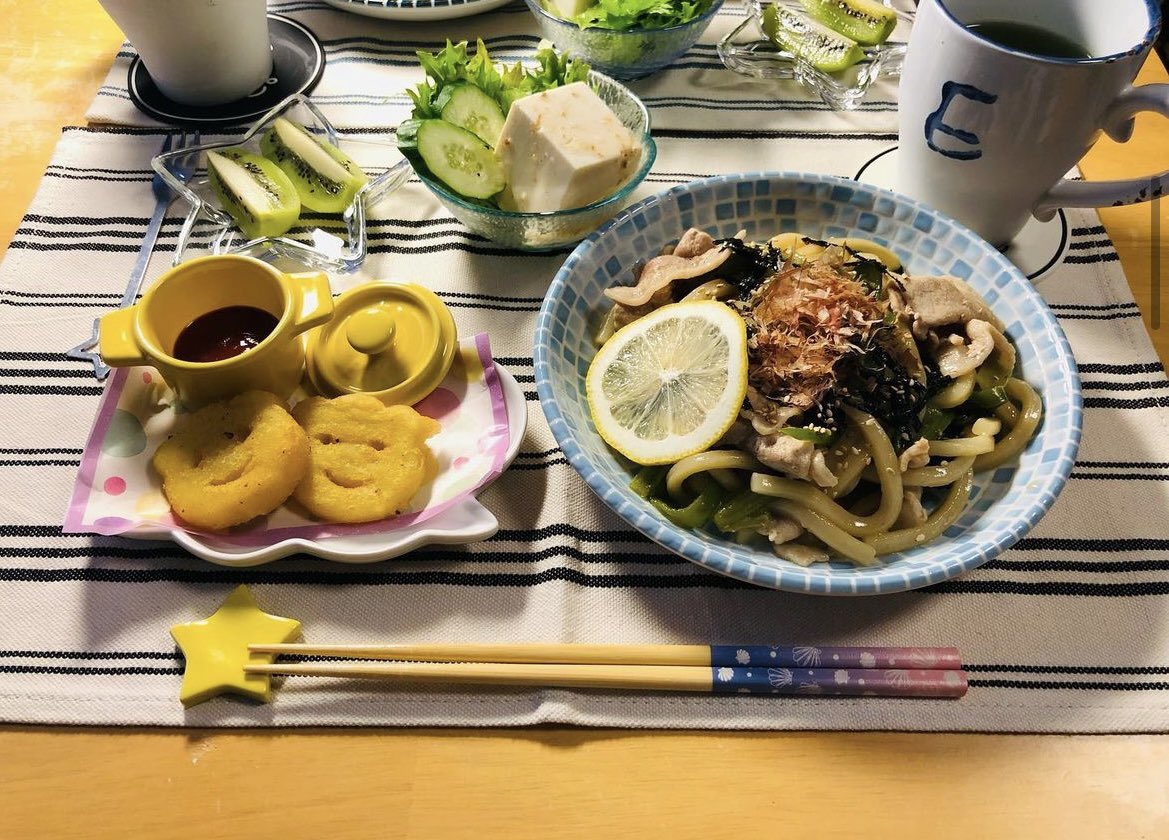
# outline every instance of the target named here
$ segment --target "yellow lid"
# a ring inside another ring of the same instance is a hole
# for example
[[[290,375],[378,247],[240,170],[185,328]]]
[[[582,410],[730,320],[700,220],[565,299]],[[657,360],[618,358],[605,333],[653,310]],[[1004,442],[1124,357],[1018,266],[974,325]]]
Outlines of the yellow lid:
[[[307,367],[310,379],[320,392],[331,395],[360,392],[373,394],[388,404],[412,405],[427,396],[442,381],[452,364],[457,346],[457,331],[453,318],[445,304],[430,290],[413,283],[379,282],[355,287],[336,298],[333,319],[310,335],[307,350]]]

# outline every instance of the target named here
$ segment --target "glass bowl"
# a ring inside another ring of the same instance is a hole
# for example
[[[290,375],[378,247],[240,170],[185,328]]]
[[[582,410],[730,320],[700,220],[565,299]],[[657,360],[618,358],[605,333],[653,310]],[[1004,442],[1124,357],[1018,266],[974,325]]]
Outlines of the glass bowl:
[[[591,71],[587,80],[598,95],[637,139],[641,150],[641,159],[637,170],[616,192],[605,198],[582,207],[559,211],[525,213],[505,210],[459,196],[424,170],[414,173],[453,216],[473,232],[499,244],[525,251],[554,250],[581,240],[623,208],[625,202],[647,175],[656,157],[656,146],[650,134],[650,118],[644,104],[627,88],[603,74]]]
[[[239,253],[259,257],[277,254],[313,267],[342,272],[357,270],[367,253],[366,218],[371,208],[407,180],[410,168],[398,166],[400,155],[392,142],[337,132],[310,99],[298,93],[281,102],[237,137],[222,141],[177,149],[158,155],[152,161],[152,167],[189,207],[180,233],[172,264],[207,254]],[[206,153],[211,150],[240,147],[258,154],[260,135],[281,115],[341,149],[361,167],[370,178],[342,213],[326,214],[303,210],[296,226],[282,236],[248,239],[221,205],[207,179]],[[177,173],[178,164],[187,162],[192,154],[198,156],[193,176],[185,180]]]
[[[558,50],[584,60],[593,68],[619,79],[634,79],[648,75],[664,68],[692,47],[705,31],[724,1],[713,0],[711,7],[701,16],[687,23],[660,29],[621,31],[596,28],[581,29],[578,25],[547,12],[539,0],[524,0],[536,20],[541,37],[553,42]]]
[[[1051,506],[1069,477],[1081,437],[1083,415],[1079,376],[1067,339],[1043,298],[1006,257],[965,228],[923,204],[893,192],[828,175],[801,173],[744,173],[709,178],[678,186],[633,205],[577,247],[564,263],[544,296],[535,331],[534,366],[537,392],[552,433],[567,460],[605,504],[645,536],[702,567],[760,586],[795,592],[837,595],[870,595],[904,591],[939,583],[984,564],[1024,536]],[[1044,421],[1017,461],[976,475],[970,502],[960,519],[933,542],[881,558],[877,565],[862,567],[839,561],[803,567],[765,551],[731,542],[717,533],[679,528],[630,488],[628,467],[603,441],[593,423],[585,389],[585,374],[594,356],[596,317],[611,305],[603,292],[612,285],[631,282],[631,268],[653,255],[692,226],[721,239],[745,229],[748,240],[762,241],[779,232],[795,231],[822,238],[855,236],[874,240],[895,252],[912,274],[950,275],[967,280],[1005,324],[1018,353],[1019,374],[1039,392],[1044,404]]]
[[[883,77],[899,77],[914,16],[915,5],[909,0],[882,0],[883,4],[894,9],[898,18],[896,27],[886,42],[874,47],[864,47],[865,59],[839,73],[826,73],[777,46],[763,34],[760,22],[765,5],[783,6],[805,16],[802,6],[794,0],[749,0],[747,19],[719,41],[717,48],[723,64],[731,71],[758,78],[795,80],[836,110],[854,110],[858,108],[873,83]]]

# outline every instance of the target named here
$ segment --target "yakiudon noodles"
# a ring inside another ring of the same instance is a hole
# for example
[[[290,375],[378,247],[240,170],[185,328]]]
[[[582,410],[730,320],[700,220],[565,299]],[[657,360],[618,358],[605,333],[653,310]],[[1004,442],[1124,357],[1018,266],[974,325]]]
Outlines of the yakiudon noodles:
[[[960,517],[968,503],[975,474],[1014,460],[1034,435],[1043,414],[1037,391],[1015,374],[1016,352],[999,320],[969,284],[950,276],[916,276],[904,273],[898,257],[877,243],[855,239],[822,241],[794,233],[782,234],[765,243],[746,243],[742,236],[716,242],[699,230],[692,231],[635,270],[635,285],[612,287],[605,292],[614,303],[596,338],[601,345],[619,328],[664,305],[685,300],[712,299],[725,302],[745,320],[747,335],[747,392],[737,420],[714,447],[669,465],[642,467],[633,476],[630,487],[681,527],[710,528],[740,542],[766,544],[780,557],[804,565],[840,557],[861,565],[876,564],[878,556],[914,548],[937,538]]]

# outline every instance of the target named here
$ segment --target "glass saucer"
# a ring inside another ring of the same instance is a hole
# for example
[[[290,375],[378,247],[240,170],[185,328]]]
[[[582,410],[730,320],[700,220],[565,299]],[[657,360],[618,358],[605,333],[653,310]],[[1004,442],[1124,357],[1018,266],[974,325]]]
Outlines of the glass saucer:
[[[898,21],[893,33],[885,43],[875,47],[864,47],[865,58],[856,65],[837,73],[826,73],[777,46],[763,34],[760,22],[765,5],[783,6],[806,16],[802,6],[793,0],[749,0],[747,19],[723,38],[717,45],[719,55],[725,67],[737,73],[758,78],[794,80],[818,95],[827,105],[837,110],[856,110],[874,82],[881,77],[899,77],[914,16],[914,6],[911,0],[881,0],[897,13]]]
[[[337,131],[308,97],[296,93],[274,107],[241,135],[224,141],[177,149],[155,156],[151,166],[189,207],[176,246],[173,265],[198,256],[229,253],[244,254],[261,258],[276,256],[291,258],[304,265],[340,272],[354,271],[363,263],[367,252],[366,218],[373,207],[404,183],[411,173],[388,132],[383,140],[364,132],[354,135]],[[282,236],[248,239],[237,227],[212,190],[207,178],[206,153],[210,150],[239,147],[258,154],[260,137],[279,115],[301,125],[311,133],[338,147],[359,165],[370,178],[342,213],[326,214],[303,210],[296,226]],[[193,175],[185,181],[176,173],[177,165],[192,154],[199,155]]]

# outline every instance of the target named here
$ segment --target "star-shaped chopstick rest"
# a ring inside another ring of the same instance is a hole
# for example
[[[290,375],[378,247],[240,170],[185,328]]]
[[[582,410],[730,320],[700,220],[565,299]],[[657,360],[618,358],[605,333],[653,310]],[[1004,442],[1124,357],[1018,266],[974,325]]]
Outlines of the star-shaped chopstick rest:
[[[300,635],[301,623],[297,620],[268,614],[260,610],[247,588],[242,585],[236,588],[213,615],[204,620],[172,626],[171,634],[186,659],[180,694],[181,701],[186,709],[223,693],[239,694],[261,702],[271,702],[272,696],[271,676],[264,674],[249,674],[244,671],[246,665],[275,662],[275,654],[249,653],[248,644],[280,644],[292,641]]]

